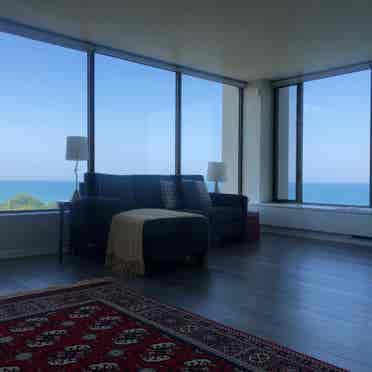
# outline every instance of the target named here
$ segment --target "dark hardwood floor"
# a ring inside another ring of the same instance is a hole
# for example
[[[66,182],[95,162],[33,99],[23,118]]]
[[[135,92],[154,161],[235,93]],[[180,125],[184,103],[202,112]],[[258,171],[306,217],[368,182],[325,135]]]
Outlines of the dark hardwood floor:
[[[264,234],[258,244],[230,245],[213,250],[209,255],[207,269],[185,267],[166,272],[156,273],[149,277],[127,279],[128,285],[149,296],[168,304],[175,305],[231,326],[271,340],[312,356],[358,372],[372,372],[372,248]],[[21,291],[71,283],[84,279],[109,275],[99,264],[68,257],[63,265],[59,265],[56,256],[43,256],[0,261],[0,295]]]

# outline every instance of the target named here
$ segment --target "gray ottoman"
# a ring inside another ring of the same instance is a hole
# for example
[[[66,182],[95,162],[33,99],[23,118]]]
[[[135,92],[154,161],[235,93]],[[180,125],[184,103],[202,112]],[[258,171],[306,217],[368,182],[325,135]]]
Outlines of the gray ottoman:
[[[209,224],[208,220],[205,216],[201,216],[190,217],[164,218],[146,221],[143,228],[143,252],[146,269],[154,264],[171,263],[171,262],[184,261],[187,257],[195,258],[198,263],[204,265],[206,255],[209,245]]]

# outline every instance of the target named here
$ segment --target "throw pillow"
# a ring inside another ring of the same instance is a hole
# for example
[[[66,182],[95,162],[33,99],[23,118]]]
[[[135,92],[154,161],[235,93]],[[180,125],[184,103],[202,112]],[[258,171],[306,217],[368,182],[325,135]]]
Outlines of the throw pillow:
[[[181,186],[184,206],[182,206],[186,209],[191,210],[208,211],[212,206],[212,202],[209,193],[205,184],[203,181],[187,180],[183,180]]]
[[[177,186],[175,182],[174,181],[170,181],[162,180],[161,182],[160,180],[161,190],[161,195],[164,206],[166,209],[175,210],[180,208],[180,199]]]

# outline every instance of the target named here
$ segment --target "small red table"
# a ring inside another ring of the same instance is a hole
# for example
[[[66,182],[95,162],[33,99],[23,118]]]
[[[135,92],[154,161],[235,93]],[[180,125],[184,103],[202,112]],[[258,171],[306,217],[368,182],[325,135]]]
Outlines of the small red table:
[[[249,211],[248,213],[247,211],[246,230],[246,241],[248,242],[252,242],[256,241],[260,239],[260,227],[259,216],[259,212],[253,211]]]

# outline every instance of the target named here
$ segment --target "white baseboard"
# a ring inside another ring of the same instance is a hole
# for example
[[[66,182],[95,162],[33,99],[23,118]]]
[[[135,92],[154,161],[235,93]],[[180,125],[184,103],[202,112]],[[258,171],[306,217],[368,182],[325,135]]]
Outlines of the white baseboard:
[[[303,238],[319,240],[335,242],[351,244],[359,245],[364,246],[372,246],[372,239],[370,238],[359,237],[350,235],[342,234],[337,234],[315,231],[281,227],[266,225],[261,225],[261,231],[264,233],[271,233],[281,235],[296,237],[303,237]]]
[[[372,238],[372,209],[348,208],[325,207],[297,205],[284,205],[272,203],[260,203],[257,207],[260,213],[260,220],[263,225],[274,226],[287,229],[301,230],[315,232],[323,232],[326,234],[330,234],[327,239],[340,241],[338,235],[343,237],[341,240],[349,242],[349,237],[359,237]],[[357,239],[356,243],[365,244]]]

